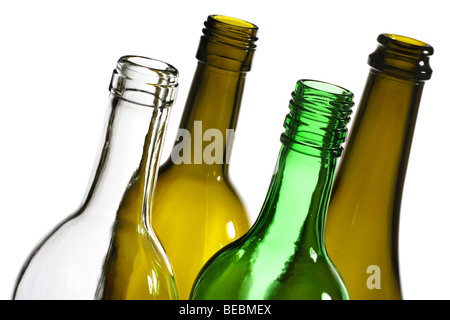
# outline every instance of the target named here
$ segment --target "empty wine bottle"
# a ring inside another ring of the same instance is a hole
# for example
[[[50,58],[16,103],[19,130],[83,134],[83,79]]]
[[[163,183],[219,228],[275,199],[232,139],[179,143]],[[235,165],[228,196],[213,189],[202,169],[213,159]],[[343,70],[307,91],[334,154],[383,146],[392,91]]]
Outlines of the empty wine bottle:
[[[332,193],[326,224],[326,244],[330,256],[343,276],[351,299],[402,299],[399,270],[398,251],[398,238],[399,218],[402,193],[412,139],[421,96],[425,80],[430,79],[432,71],[429,65],[429,57],[433,52],[433,47],[423,42],[407,37],[391,34],[381,34],[378,38],[379,43],[376,49],[369,57],[368,63],[371,68],[344,154],[340,163]]]
[[[214,15],[207,18],[196,56],[198,60],[197,66],[180,124],[177,138],[169,158],[163,165],[159,173],[152,216],[152,223],[170,259],[174,272],[180,299],[188,299],[195,278],[206,261],[222,247],[241,236],[250,228],[250,222],[244,204],[230,180],[228,173],[229,159],[240,108],[246,75],[250,68],[255,46],[257,27],[253,24],[236,18]]]
[[[160,61],[138,56],[126,56],[119,60],[112,76],[110,87],[111,94],[107,112],[102,144],[87,193],[79,209],[54,229],[33,251],[20,273],[13,295],[14,299],[175,299],[177,295],[172,270],[165,254],[151,227],[149,217],[161,150],[171,107],[174,101],[178,85],[178,71],[172,66]]]
[[[263,206],[256,222],[245,235],[221,250],[210,259],[199,274],[191,294],[191,299],[348,299],[348,294],[339,274],[328,257],[324,246],[323,235],[324,221],[337,160],[341,153],[353,102],[353,94],[346,89],[327,83],[310,80],[299,80],[297,84],[290,103],[290,111],[285,120],[285,131],[281,137],[282,144],[274,174]]]

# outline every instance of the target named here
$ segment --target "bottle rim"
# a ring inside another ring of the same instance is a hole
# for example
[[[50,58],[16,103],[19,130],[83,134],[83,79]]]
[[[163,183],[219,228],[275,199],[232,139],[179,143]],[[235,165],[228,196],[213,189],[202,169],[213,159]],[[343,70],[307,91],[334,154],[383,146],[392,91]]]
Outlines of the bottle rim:
[[[354,94],[349,90],[343,87],[327,82],[309,79],[301,79],[297,81],[294,91],[292,92],[291,111],[296,112],[296,106],[300,107],[300,111],[302,105],[314,105],[315,112],[319,112],[335,118],[345,117],[353,111],[351,109],[354,103]]]
[[[408,48],[413,48],[419,51],[424,55],[433,55],[434,51],[433,47],[427,43],[423,41],[410,37],[392,33],[383,33],[378,36],[377,40],[380,44],[387,45],[395,45],[399,47]]]
[[[179,71],[173,66],[160,60],[136,55],[127,55],[121,57],[118,61],[110,82],[110,92],[116,96],[131,103],[152,107],[162,107],[171,106],[175,101],[178,88],[178,79]]]
[[[215,15],[210,15],[211,18],[218,21],[231,25],[235,27],[239,27],[253,29],[258,28],[256,25],[250,22],[237,18],[229,16],[214,14]]]
[[[375,51],[369,55],[368,63],[371,67],[388,75],[401,79],[417,81],[430,80],[432,73],[432,69],[429,63],[429,58],[434,52],[433,47],[426,42],[405,36],[391,33],[384,33],[379,35],[377,39],[378,45]]]
[[[302,85],[311,89],[315,90],[334,95],[348,96],[352,98],[353,98],[353,93],[349,90],[340,86],[330,83],[322,81],[309,79],[301,79],[297,81],[297,86],[301,84]]]
[[[258,39],[256,36],[259,28],[255,24],[241,19],[223,15],[214,14],[208,16],[204,24],[205,28],[203,30],[204,36],[216,43],[237,48],[238,49],[249,51],[253,51],[257,48],[255,43]]]
[[[118,60],[116,69],[125,77],[136,80],[142,80],[149,84],[162,84],[163,81],[168,85],[178,83],[179,72],[175,67],[163,61],[156,59],[135,55],[126,55],[128,56],[123,56]]]
[[[202,34],[196,56],[198,60],[213,67],[230,71],[245,72],[250,72],[253,55],[256,49],[258,27],[253,23],[240,19],[228,16],[214,14],[216,15],[209,15],[204,23]]]

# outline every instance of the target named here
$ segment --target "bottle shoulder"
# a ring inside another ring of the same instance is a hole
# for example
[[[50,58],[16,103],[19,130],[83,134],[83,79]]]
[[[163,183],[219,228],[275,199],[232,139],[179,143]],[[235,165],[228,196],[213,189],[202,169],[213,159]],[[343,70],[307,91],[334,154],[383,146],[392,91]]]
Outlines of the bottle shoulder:
[[[266,247],[264,251],[258,246],[259,241],[244,241],[240,239],[218,252],[203,269],[198,278],[192,293],[192,299],[335,299],[339,300],[348,299],[345,286],[336,271],[325,256],[317,256],[313,262],[309,257],[295,256],[281,258],[276,256],[276,247],[270,255]]]

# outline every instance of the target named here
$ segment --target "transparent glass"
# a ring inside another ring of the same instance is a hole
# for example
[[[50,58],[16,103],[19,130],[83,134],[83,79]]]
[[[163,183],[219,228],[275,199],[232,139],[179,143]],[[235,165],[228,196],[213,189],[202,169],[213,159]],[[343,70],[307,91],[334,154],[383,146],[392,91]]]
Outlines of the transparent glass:
[[[342,151],[341,145],[344,141],[353,103],[353,93],[340,87],[323,82],[308,80],[300,80],[297,84],[290,103],[290,111],[285,120],[285,131],[281,137],[282,144],[276,168],[263,206],[256,222],[244,236],[222,249],[210,259],[199,274],[190,297],[195,300],[226,299],[248,299],[252,300],[267,299],[337,299],[348,299],[346,288],[338,272],[328,257],[324,246],[323,235],[324,221],[331,189],[336,162]]]
[[[432,71],[429,64],[429,57],[433,52],[433,48],[421,41],[393,34],[381,34],[378,38],[379,45],[369,57],[369,64],[371,68],[344,154],[337,172],[335,184],[333,188],[327,217],[325,235],[328,252],[344,279],[351,299],[402,299],[399,269],[398,252],[398,230],[402,192],[418,109],[425,80],[430,79]]]
[[[156,188],[152,219],[152,223],[170,259],[174,272],[180,299],[188,299],[195,278],[203,265],[216,251],[245,233],[250,227],[249,217],[242,201],[228,175],[229,157],[240,108],[246,74],[250,69],[251,61],[255,48],[257,27],[250,23],[234,18],[222,16],[209,16],[205,24],[197,53],[198,63],[179,127],[178,136],[168,160],[161,167]]]
[[[160,61],[138,56],[125,56],[119,60],[111,78],[109,104],[107,110],[105,126],[97,161],[86,195],[79,209],[49,233],[31,254],[20,273],[13,295],[13,299],[175,299],[177,295],[171,267],[150,223],[152,200],[161,150],[171,107],[176,97],[178,72],[174,67]]]

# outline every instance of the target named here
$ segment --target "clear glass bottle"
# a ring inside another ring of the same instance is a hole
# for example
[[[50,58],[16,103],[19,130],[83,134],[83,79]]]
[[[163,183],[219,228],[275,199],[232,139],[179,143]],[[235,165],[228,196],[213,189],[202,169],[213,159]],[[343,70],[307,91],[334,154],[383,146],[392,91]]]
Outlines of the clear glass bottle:
[[[170,259],[174,272],[180,299],[188,299],[194,280],[204,263],[219,249],[244,234],[250,227],[249,217],[242,201],[228,176],[229,157],[240,108],[246,75],[250,68],[255,46],[257,27],[253,24],[236,18],[214,15],[207,18],[196,56],[198,60],[197,66],[180,124],[177,138],[169,158],[160,169],[155,194],[152,218],[152,223]]]
[[[339,270],[348,288],[351,299],[402,299],[399,270],[398,251],[398,236],[399,220],[402,192],[418,109],[425,81],[430,79],[432,71],[429,64],[429,56],[433,54],[433,48],[424,42],[407,37],[391,34],[381,34],[378,38],[378,46],[370,56],[368,62],[371,68],[344,154],[338,169],[332,193],[327,217],[325,238],[329,254]]]
[[[190,297],[195,300],[226,299],[248,299],[252,300],[269,299],[348,299],[347,291],[337,271],[328,257],[324,246],[323,235],[324,221],[331,189],[336,162],[342,151],[341,145],[344,141],[353,103],[353,93],[340,87],[319,81],[301,80],[297,84],[290,103],[290,111],[285,120],[285,131],[281,137],[282,144],[276,168],[263,206],[256,222],[245,235],[221,250],[204,266],[196,281]]]
[[[172,270],[166,255],[152,229],[149,218],[160,155],[170,111],[178,88],[178,72],[173,66],[157,60],[136,56],[123,56],[118,62],[110,83],[110,95],[101,147],[86,196],[78,210],[55,228],[33,251],[19,275],[13,295],[13,299],[173,299],[177,297]]]

